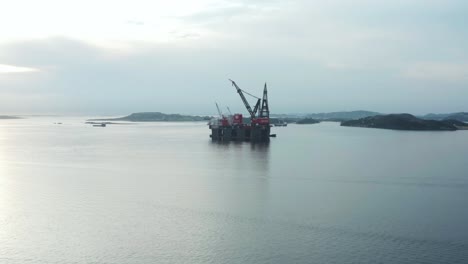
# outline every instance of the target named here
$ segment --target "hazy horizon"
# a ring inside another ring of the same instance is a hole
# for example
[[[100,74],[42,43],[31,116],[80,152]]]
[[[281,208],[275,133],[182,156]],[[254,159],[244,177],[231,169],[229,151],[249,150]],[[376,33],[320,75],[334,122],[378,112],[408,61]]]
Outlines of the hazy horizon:
[[[127,112],[117,113],[119,112],[111,113],[0,113],[0,116],[29,117],[39,117],[43,116],[45,117],[49,116],[78,117],[120,117],[129,115],[133,113],[150,112],[160,112],[164,114],[176,114],[198,116],[216,116],[219,114],[215,111],[209,112],[210,113],[186,112],[165,112],[154,110],[156,111],[139,111]],[[417,116],[422,116],[430,114],[449,114],[461,112],[465,112],[467,111],[443,112],[435,112],[419,113],[397,112],[380,112],[369,110],[365,110],[362,109],[358,110],[354,110],[322,112],[288,112],[280,113],[272,112],[271,114],[273,117],[277,115],[299,115],[322,114],[342,112],[350,112],[361,111],[376,112],[380,114],[401,114],[406,113],[411,114]],[[239,112],[247,115],[247,110],[240,110]],[[227,114],[227,109],[222,112]]]
[[[187,1],[83,1],[73,4],[51,0],[39,1],[10,1],[3,4],[0,19],[0,114],[125,115],[133,112],[154,111],[173,113],[216,114],[215,101],[235,112],[244,111],[243,105],[227,78],[235,79],[240,87],[260,96],[264,81],[268,83],[271,109],[272,113],[307,113],[349,111],[361,109],[385,113],[410,113],[415,114],[465,112],[468,95],[468,30],[466,26],[468,3],[459,0],[443,1],[410,0],[406,1],[334,0],[325,3],[317,1],[217,0]]]

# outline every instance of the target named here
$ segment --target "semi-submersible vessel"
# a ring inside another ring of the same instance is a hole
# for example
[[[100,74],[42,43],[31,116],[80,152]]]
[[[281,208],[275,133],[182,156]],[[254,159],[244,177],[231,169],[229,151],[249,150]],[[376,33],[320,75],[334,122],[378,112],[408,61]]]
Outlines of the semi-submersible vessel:
[[[233,80],[229,80],[236,89],[241,98],[244,105],[251,117],[244,119],[242,114],[238,113],[226,115],[223,115],[218,106],[216,105],[218,109],[219,117],[211,119],[209,123],[209,128],[211,129],[211,133],[210,137],[215,141],[240,141],[263,142],[269,141],[270,137],[276,135],[270,135],[270,119],[267,89],[267,85],[265,82],[263,93],[263,97],[259,98],[239,88],[239,86]],[[257,101],[253,109],[252,109],[245,96],[244,93],[249,95],[257,99]]]

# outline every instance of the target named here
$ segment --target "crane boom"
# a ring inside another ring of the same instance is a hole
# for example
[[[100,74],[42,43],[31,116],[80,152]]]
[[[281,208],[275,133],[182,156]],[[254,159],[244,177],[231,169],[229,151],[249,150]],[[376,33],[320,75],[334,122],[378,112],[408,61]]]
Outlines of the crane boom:
[[[218,112],[219,115],[222,119],[223,115],[217,103],[218,102],[215,102]]]
[[[258,100],[255,106],[254,107],[253,111],[255,115],[257,115],[257,111],[259,110],[261,99],[258,99]]]
[[[233,87],[234,85],[236,89],[240,96],[252,119],[255,118],[255,113],[252,109],[245,97],[243,93],[243,92],[233,80],[229,79],[232,83]]]

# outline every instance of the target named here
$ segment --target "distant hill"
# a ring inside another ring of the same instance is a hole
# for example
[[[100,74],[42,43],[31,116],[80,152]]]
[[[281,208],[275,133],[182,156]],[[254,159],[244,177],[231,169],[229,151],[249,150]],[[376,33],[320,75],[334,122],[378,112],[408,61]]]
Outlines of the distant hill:
[[[462,112],[458,113],[452,114],[443,119],[448,120],[457,120],[463,122],[468,122],[468,113],[466,112]]]
[[[270,120],[270,124],[276,124],[285,122],[286,123],[294,123],[303,118],[295,117],[287,117],[281,118],[275,117],[271,117]],[[244,118],[244,123],[250,123],[250,118]]]
[[[23,119],[21,117],[13,116],[4,115],[0,115],[0,119]]]
[[[459,121],[455,120],[446,120],[442,121],[432,120],[426,120],[418,118],[410,114],[391,114],[387,115],[381,115],[354,120],[345,121],[341,123],[341,126],[363,127],[372,128],[394,129],[397,130],[416,130],[449,131],[457,130],[457,126],[463,125],[463,123]]]
[[[426,120],[442,120],[449,116],[451,114],[440,114],[431,113],[427,114],[419,117]]]
[[[96,119],[91,119],[87,121],[119,121],[142,122],[176,122],[197,121],[205,121],[210,120],[211,117],[207,116],[193,116],[189,115],[171,114],[167,114],[159,112],[142,112],[138,113],[133,113],[127,116],[118,118]]]
[[[319,123],[321,122],[317,120],[312,118],[303,118],[305,119],[301,119],[295,122],[298,124],[314,124]]]
[[[336,121],[347,120],[351,120],[363,118],[371,116],[381,115],[380,113],[376,112],[360,110],[356,111],[345,111],[337,112],[323,113],[319,113],[307,114],[306,117],[316,119],[323,120]]]
[[[468,112],[456,112],[458,113],[453,113],[435,114],[433,113],[427,114],[421,117],[422,118],[428,120],[438,120],[451,119],[458,120],[464,122],[468,122]]]

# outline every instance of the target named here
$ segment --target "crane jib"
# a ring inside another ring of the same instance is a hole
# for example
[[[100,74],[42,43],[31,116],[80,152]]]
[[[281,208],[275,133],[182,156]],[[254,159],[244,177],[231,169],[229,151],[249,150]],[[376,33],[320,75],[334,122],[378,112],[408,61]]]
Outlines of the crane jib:
[[[238,92],[241,97],[242,100],[244,104],[247,109],[247,110],[253,119],[255,117],[255,113],[254,113],[245,97],[242,92],[242,90],[238,89]]]
[[[233,80],[229,79],[235,87],[241,98],[244,104],[252,119],[253,121],[257,116],[257,111],[258,113],[258,117],[263,119],[265,119],[263,123],[269,123],[269,108],[268,103],[267,88],[267,84],[265,83],[263,94],[263,98],[262,99],[251,94],[239,88],[238,86]],[[245,93],[253,97],[258,99],[253,111],[244,94]]]
[[[255,113],[252,109],[245,97],[242,90],[241,90],[233,80],[229,80],[231,81],[233,86],[235,86],[235,87],[241,98],[247,110],[251,116],[251,118],[255,118]]]

